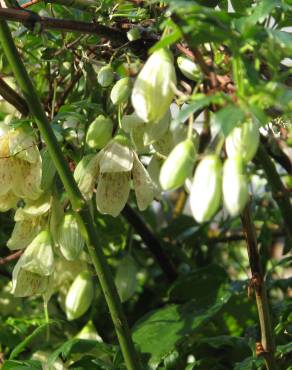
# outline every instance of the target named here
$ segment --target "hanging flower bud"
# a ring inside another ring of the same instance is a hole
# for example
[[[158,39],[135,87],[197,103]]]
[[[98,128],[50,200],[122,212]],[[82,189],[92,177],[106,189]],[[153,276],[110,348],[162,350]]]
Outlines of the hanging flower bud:
[[[94,293],[93,283],[91,276],[89,272],[86,271],[81,273],[76,277],[69,290],[66,297],[65,307],[66,313],[68,320],[75,320],[81,316],[87,311],[91,304],[93,299]]]
[[[72,213],[67,213],[64,217],[58,233],[58,244],[60,248],[62,254],[67,260],[71,261],[76,260],[79,256],[84,246],[84,240],[79,230],[79,226],[75,217]]]
[[[50,234],[47,230],[43,230],[36,236],[20,258],[14,268],[12,278],[13,292],[15,296],[21,297],[44,293],[48,285],[48,277],[53,274],[54,266],[54,258]]]
[[[102,87],[106,87],[110,86],[113,82],[114,78],[114,73],[112,68],[110,65],[106,65],[100,69],[97,76],[98,80],[98,82]]]
[[[135,27],[131,29],[127,32],[127,37],[129,41],[133,41],[137,40],[141,38],[141,34],[138,28],[136,27]]]
[[[224,204],[230,215],[234,217],[240,214],[245,206],[248,200],[248,183],[246,177],[244,173],[244,165],[241,156],[235,156],[237,157],[228,158],[225,162],[223,168],[223,196]]]
[[[89,147],[93,149],[101,149],[109,142],[112,137],[113,127],[113,123],[111,119],[102,115],[99,115],[90,125],[87,132],[86,138],[86,142]]]
[[[125,77],[116,82],[111,91],[110,97],[112,102],[114,105],[118,105],[127,101],[130,96],[132,87],[132,83],[130,78],[129,77]]]
[[[196,152],[194,144],[192,140],[188,139],[176,145],[167,158],[163,164],[160,173],[160,183],[163,190],[172,190],[177,188],[183,185],[185,180],[192,175],[195,159]]]
[[[159,49],[150,56],[136,79],[132,93],[132,104],[138,116],[146,122],[158,122],[164,115],[172,102],[174,95],[174,88],[176,84],[176,79],[175,70],[173,64],[173,58],[170,51],[166,49]]]
[[[235,127],[227,137],[225,142],[226,150],[228,157],[233,157],[239,154],[247,164],[253,158],[257,151],[260,137],[259,132],[258,125],[251,120],[244,122],[240,127]]]
[[[200,72],[197,66],[194,62],[187,58],[182,56],[179,56],[177,59],[177,63],[180,70],[184,76],[193,81],[197,81],[200,77]]]
[[[200,223],[210,220],[219,208],[222,190],[221,188],[222,166],[219,157],[215,155],[209,155],[201,160],[196,169],[191,189],[190,202],[192,213],[196,221]]]
[[[137,272],[137,268],[134,259],[130,255],[126,255],[119,263],[115,279],[116,286],[120,297],[121,301],[124,302],[131,298],[135,292],[137,284],[137,277],[136,279]]]

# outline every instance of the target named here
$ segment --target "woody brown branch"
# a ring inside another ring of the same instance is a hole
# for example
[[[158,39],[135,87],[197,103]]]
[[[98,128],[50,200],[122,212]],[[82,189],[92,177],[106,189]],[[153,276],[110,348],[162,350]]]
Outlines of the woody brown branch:
[[[0,19],[8,21],[17,21],[33,29],[36,24],[40,24],[43,31],[44,30],[55,30],[65,32],[71,32],[85,34],[96,35],[111,41],[114,46],[120,46],[127,43],[127,47],[139,53],[143,53],[143,51],[154,44],[155,40],[149,39],[141,39],[130,42],[127,37],[126,32],[123,32],[118,29],[102,25],[92,22],[87,22],[72,20],[62,19],[40,16],[35,13],[20,9],[8,8],[0,8]]]
[[[17,110],[21,112],[22,115],[26,116],[28,113],[28,108],[25,100],[17,93],[1,78],[0,79],[0,95],[7,101],[14,106]]]
[[[80,21],[61,19],[40,16],[36,13],[30,12],[24,10],[8,8],[0,8],[0,19],[13,21],[17,21],[29,25],[29,23],[32,27],[37,23],[41,24],[42,29],[47,29],[71,32],[76,32],[90,34],[94,34],[103,37],[107,38],[113,42],[121,44],[127,42],[128,40],[125,34],[120,31],[116,29],[95,23],[91,23]]]

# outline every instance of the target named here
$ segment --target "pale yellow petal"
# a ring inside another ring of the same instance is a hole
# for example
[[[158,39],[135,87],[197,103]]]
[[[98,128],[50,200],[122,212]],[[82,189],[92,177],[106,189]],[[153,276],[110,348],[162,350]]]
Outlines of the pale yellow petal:
[[[0,157],[0,196],[5,194],[9,192],[9,191],[12,187],[14,181],[15,171],[17,171],[16,164],[16,163],[13,159]]]
[[[42,226],[40,221],[39,218],[31,218],[25,220],[16,222],[12,233],[9,240],[8,239],[7,245],[10,250],[14,250],[23,249],[27,247],[32,241],[40,231]]]
[[[133,176],[133,180],[136,197],[139,210],[143,211],[150,205],[154,198],[154,187],[151,178],[143,165],[140,161],[137,155],[135,153],[135,158],[132,172]]]
[[[17,197],[11,192],[11,191],[1,196],[0,197],[0,212],[5,212],[12,208],[15,208],[17,204],[17,202],[19,198]]]
[[[36,200],[42,194],[41,185],[42,171],[41,162],[33,164],[21,160],[18,164],[18,172],[15,176],[13,186],[13,192],[18,196],[22,198],[27,199]]]
[[[122,172],[118,173],[101,173],[98,180],[98,184],[96,194],[96,200],[97,208],[101,213],[105,214],[109,214],[115,217],[118,216],[124,207],[128,199],[130,190],[130,180],[131,176],[130,172]]]
[[[133,164],[133,151],[127,146],[113,141],[107,145],[102,156],[100,160],[100,172],[104,173],[121,172],[127,172],[132,170]]]
[[[45,293],[47,289],[49,281],[48,277],[41,276],[22,269],[18,262],[13,271],[12,276],[12,293],[17,297],[24,297],[36,295]]]
[[[10,154],[20,159],[27,161],[31,163],[36,163],[39,159],[40,154],[34,139],[34,137],[28,134],[22,130],[18,129],[19,130],[13,130],[9,132],[9,146]]]

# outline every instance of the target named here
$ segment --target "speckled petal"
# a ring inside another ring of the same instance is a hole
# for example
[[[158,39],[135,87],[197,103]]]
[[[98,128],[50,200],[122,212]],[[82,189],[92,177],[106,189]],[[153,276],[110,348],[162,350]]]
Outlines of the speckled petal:
[[[96,192],[96,200],[97,208],[101,213],[105,214],[109,214],[114,217],[118,216],[124,207],[128,199],[130,190],[130,179],[131,175],[130,172],[122,172],[118,173],[117,172],[113,173],[101,173],[98,180],[98,184]]]
[[[38,163],[32,164],[22,160],[20,160],[18,164],[18,176],[14,176],[13,188],[13,192],[18,196],[22,198],[27,199],[36,200],[40,196],[42,192],[41,187],[42,169],[40,160]]]

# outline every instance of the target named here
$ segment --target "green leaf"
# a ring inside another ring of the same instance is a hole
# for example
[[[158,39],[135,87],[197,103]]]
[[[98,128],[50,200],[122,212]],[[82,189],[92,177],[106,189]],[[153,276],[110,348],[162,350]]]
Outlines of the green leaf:
[[[78,361],[77,361],[70,365],[69,369],[72,370],[89,370],[87,369],[94,370],[117,370],[111,365],[106,362],[99,359],[94,359],[93,357],[85,356],[83,358]]]
[[[278,357],[282,357],[292,352],[292,342],[282,345],[278,345],[276,349],[276,353]]]
[[[179,113],[176,117],[171,123],[171,127],[174,129],[181,123],[186,121],[190,116],[198,111],[203,108],[215,102],[219,102],[223,99],[221,94],[215,94],[210,96],[206,96],[202,94],[198,94],[193,97],[193,100],[192,100],[181,109]]]
[[[179,28],[177,27],[175,27],[170,34],[167,35],[157,42],[154,46],[150,48],[149,53],[153,53],[153,52],[158,50],[159,49],[168,47],[176,42],[181,39],[182,35],[182,34]]]
[[[148,314],[137,323],[133,330],[133,337],[134,341],[139,347],[142,353],[150,357],[149,364],[152,369],[156,369],[160,362],[180,343],[190,335],[197,331],[214,317],[230,299],[232,293],[228,292],[219,298],[215,304],[204,309],[198,307],[197,302],[192,302],[182,305],[171,305]]]
[[[184,302],[188,300],[193,299],[199,305],[203,303],[206,304],[206,302],[210,303],[216,299],[217,292],[222,284],[228,282],[228,277],[224,269],[217,265],[214,264],[195,270],[180,278],[171,286],[168,293],[169,299],[173,301]]]
[[[28,361],[16,361],[6,360],[1,369],[4,370],[43,370],[43,368],[41,362],[32,360]]]
[[[99,355],[103,354],[104,355],[108,355],[112,356],[116,351],[116,347],[111,345],[93,340],[77,339],[76,338],[67,341],[61,346],[51,354],[48,360],[48,367],[52,366],[59,356],[65,361],[71,358],[72,355],[81,354],[86,354]]]
[[[287,55],[292,53],[292,35],[290,32],[286,32],[278,30],[270,29],[268,29],[266,30],[271,40],[279,47],[284,50]]]
[[[264,363],[263,358],[259,357],[258,358],[252,357],[248,357],[243,361],[235,365],[234,370],[258,370]]]
[[[252,5],[253,1],[254,0],[231,0],[232,7],[233,7],[236,12],[243,12]]]
[[[223,108],[216,113],[215,112],[214,118],[214,122],[218,127],[225,137],[229,134],[234,127],[240,122],[244,120],[245,116],[245,114],[243,110],[238,107],[234,105],[228,105],[224,108]]]
[[[15,358],[26,349],[29,344],[37,337],[44,332],[46,328],[52,324],[53,323],[47,323],[43,324],[34,330],[32,334],[31,334],[27,337],[18,345],[17,345],[11,353],[9,359],[11,359],[11,360]]]

